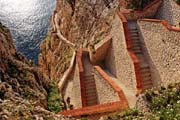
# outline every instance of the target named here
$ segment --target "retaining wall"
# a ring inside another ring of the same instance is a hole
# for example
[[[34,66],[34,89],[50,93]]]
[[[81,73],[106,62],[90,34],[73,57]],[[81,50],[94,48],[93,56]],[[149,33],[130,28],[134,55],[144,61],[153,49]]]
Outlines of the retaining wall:
[[[156,18],[159,19],[168,21],[171,25],[180,27],[180,5],[179,5],[173,0],[163,0],[163,1],[160,8],[159,9],[157,13]]]
[[[134,64],[128,52],[128,50],[127,48],[129,47],[126,42],[128,42],[125,37],[125,35],[122,21],[120,20],[118,16],[116,16],[114,20],[112,29],[111,33],[113,37],[112,46],[113,52],[114,50],[115,59],[114,59],[116,66],[117,79],[121,81],[122,81],[127,88],[131,88],[135,90],[136,88],[136,77],[134,69]]]
[[[152,76],[154,81],[159,81],[166,85],[173,82],[180,82],[180,56],[180,29],[170,26],[167,22],[159,20],[152,20],[146,19],[144,20],[140,20],[138,23],[142,36],[145,45],[148,52],[146,54],[147,57],[149,57],[149,62],[151,66]]]

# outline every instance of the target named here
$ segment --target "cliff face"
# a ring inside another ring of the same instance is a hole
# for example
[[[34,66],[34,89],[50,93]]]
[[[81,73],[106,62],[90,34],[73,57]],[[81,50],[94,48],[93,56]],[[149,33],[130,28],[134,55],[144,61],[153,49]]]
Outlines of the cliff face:
[[[57,0],[57,4],[56,9],[54,13],[54,15],[52,15],[51,26],[51,30],[50,30],[47,38],[42,42],[41,47],[41,52],[39,56],[39,65],[42,71],[46,71],[45,72],[50,78],[51,79],[59,80],[59,77],[60,79],[62,73],[66,70],[68,66],[74,50],[80,48],[84,48],[88,47],[89,44],[95,44],[99,42],[105,37],[109,35],[109,32],[111,28],[111,23],[114,17],[115,11],[118,7],[119,3],[118,4],[118,0],[106,0],[108,1],[102,0]],[[66,43],[62,41],[62,38],[57,37],[56,29],[58,28],[62,35],[69,41],[75,44],[75,47],[71,47]],[[54,22],[58,22],[58,26],[55,26]]]
[[[47,91],[49,88],[49,80],[34,66],[32,62],[28,61],[25,57],[18,53],[13,44],[13,42],[12,38],[8,29],[1,24],[0,25],[0,118],[1,120],[22,119],[29,119],[27,118],[36,119],[48,118],[55,119],[59,119],[63,117],[61,116],[57,116],[52,113],[45,110],[44,108],[47,108]]]
[[[38,69],[34,67],[33,63],[29,62],[26,58],[16,51],[15,47],[13,44],[12,38],[8,29],[1,25],[0,28],[0,81],[1,99],[12,98],[16,96],[18,96],[27,99],[32,99],[33,101],[37,101],[37,104],[41,104],[44,108],[46,105],[46,99],[47,93],[45,89],[48,89],[49,84],[48,80],[44,77],[42,73],[40,73]]]

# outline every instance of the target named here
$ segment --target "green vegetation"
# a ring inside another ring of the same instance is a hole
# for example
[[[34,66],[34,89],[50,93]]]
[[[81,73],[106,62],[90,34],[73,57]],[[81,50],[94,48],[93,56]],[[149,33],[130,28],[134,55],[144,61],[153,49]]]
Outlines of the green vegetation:
[[[180,120],[180,84],[172,84],[167,87],[160,87],[159,89],[155,90],[149,90],[145,93],[144,98],[148,103],[148,106],[147,106],[150,110],[151,111],[147,112],[144,113],[135,109],[130,109],[126,111],[123,113],[113,115],[108,117],[107,120],[120,120],[118,119],[126,120],[130,120],[134,119],[138,120],[142,120],[146,119],[151,120]]]
[[[102,39],[99,37],[100,38],[96,38],[94,44],[95,45],[99,43]]]
[[[176,0],[176,1],[180,6],[180,0]]]
[[[52,82],[50,88],[48,96],[48,107],[49,111],[56,113],[60,112],[62,109],[61,100],[58,92],[58,88],[56,83],[54,82]]]
[[[88,118],[84,117],[83,117],[79,120],[88,120]]]
[[[131,9],[137,10],[141,10],[145,7],[151,2],[154,0],[126,0],[129,4]]]

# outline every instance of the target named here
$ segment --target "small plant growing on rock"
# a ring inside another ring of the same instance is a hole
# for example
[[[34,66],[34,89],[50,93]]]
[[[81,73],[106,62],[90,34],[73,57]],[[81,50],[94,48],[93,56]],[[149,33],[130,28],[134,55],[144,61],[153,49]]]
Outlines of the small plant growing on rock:
[[[54,82],[52,82],[50,88],[48,95],[48,110],[52,112],[57,113],[61,111],[62,110],[61,105],[62,107],[61,103],[61,100],[58,92],[58,88],[56,83]]]
[[[180,0],[176,0],[176,1],[180,6]]]
[[[151,2],[154,0],[126,0],[128,3],[131,9],[137,10],[141,10],[145,7]]]

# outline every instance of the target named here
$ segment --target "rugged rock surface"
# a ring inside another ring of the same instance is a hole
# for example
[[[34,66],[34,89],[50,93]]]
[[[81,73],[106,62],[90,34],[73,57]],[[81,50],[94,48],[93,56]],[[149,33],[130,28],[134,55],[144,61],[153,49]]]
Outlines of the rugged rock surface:
[[[52,16],[51,25],[51,31],[49,31],[48,37],[45,39],[41,45],[41,53],[39,56],[39,63],[41,70],[46,72],[45,73],[50,77],[50,79],[60,80],[58,79],[60,78],[62,73],[66,70],[69,65],[70,59],[73,55],[73,51],[78,48],[84,48],[88,47],[89,44],[95,44],[102,40],[104,37],[108,36],[111,28],[111,23],[114,17],[115,11],[119,6],[119,1],[117,0],[57,0],[57,3],[56,10]],[[62,35],[69,41],[75,44],[75,48],[69,46],[59,38],[58,37],[56,33],[56,28],[59,28]],[[57,17],[58,26],[54,26],[54,21],[57,19],[54,19],[55,14]]]
[[[47,94],[46,90],[48,89],[49,83],[48,79],[44,77],[44,75],[43,74],[39,72],[38,68],[35,67],[32,62],[29,62],[26,58],[16,51],[15,47],[13,44],[12,38],[8,29],[1,25],[0,28],[0,81],[1,99],[12,98],[16,96],[18,96],[27,99],[31,99],[37,101],[41,106],[46,107],[46,100]]]
[[[49,88],[50,84],[50,83],[49,79],[39,71],[39,69],[35,67],[33,63],[27,60],[26,58],[16,51],[12,38],[8,29],[1,24],[0,25],[0,119],[2,120],[23,119],[23,120],[28,119],[36,119],[40,120],[44,118],[58,119],[61,120],[60,117],[64,120],[62,116],[57,116],[52,113],[45,110],[47,107],[47,92]]]

